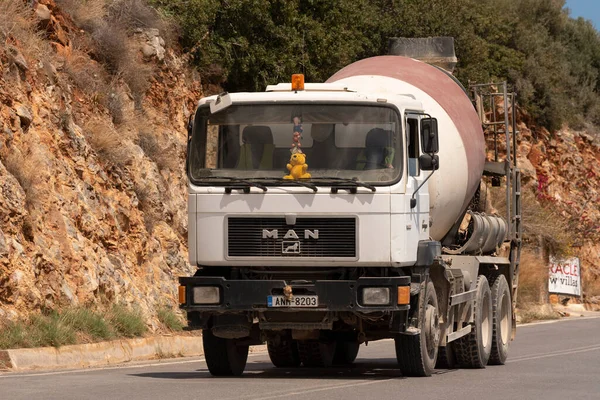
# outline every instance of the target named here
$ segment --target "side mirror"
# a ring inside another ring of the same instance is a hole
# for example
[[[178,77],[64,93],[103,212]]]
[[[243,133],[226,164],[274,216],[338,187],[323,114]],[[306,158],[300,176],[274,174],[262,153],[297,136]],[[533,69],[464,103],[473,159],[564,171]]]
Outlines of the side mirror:
[[[226,92],[224,92],[217,96],[216,100],[210,103],[210,110],[211,114],[213,114],[227,108],[232,105],[232,101],[231,96]]]
[[[419,157],[419,165],[422,170],[429,171],[434,171],[439,169],[439,156],[437,155],[424,154]]]
[[[438,153],[439,149],[438,132],[438,128],[437,119],[433,118],[425,118],[421,120],[421,138],[423,153],[432,154]]]
[[[195,116],[195,113],[191,113],[188,120],[187,125],[187,134],[186,155],[186,164],[185,166],[186,170],[186,174],[188,170],[189,172],[189,158],[190,146],[193,133],[193,124]]]

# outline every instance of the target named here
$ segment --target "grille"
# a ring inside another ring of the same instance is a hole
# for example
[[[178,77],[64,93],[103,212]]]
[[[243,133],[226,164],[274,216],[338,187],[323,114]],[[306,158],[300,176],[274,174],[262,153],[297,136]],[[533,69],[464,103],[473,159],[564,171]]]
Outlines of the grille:
[[[356,258],[356,218],[297,218],[295,225],[287,225],[285,218],[278,218],[262,217],[258,218],[230,217],[228,221],[228,257],[273,257],[296,258]]]

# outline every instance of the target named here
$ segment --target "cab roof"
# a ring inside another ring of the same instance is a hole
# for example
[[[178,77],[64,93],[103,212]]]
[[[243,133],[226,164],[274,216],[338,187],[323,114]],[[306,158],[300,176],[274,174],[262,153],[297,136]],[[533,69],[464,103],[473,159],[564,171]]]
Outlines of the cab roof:
[[[291,83],[280,83],[276,85],[269,85],[265,92],[250,92],[224,93],[203,98],[199,102],[199,106],[209,103],[217,101],[219,97],[228,96],[232,103],[283,102],[358,102],[389,103],[394,105],[400,109],[423,110],[422,102],[416,100],[412,94],[401,94],[359,92],[345,86],[333,83],[305,83],[305,90],[291,91]]]

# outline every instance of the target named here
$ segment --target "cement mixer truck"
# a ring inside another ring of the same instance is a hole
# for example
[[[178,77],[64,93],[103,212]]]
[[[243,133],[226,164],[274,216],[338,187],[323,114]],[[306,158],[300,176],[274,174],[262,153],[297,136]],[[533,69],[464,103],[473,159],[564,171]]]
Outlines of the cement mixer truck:
[[[187,312],[189,329],[201,329],[207,366],[212,375],[242,375],[250,346],[266,343],[271,362],[278,368],[323,367],[353,364],[362,343],[393,338],[398,367],[404,376],[429,376],[435,368],[454,367],[484,368],[488,364],[504,364],[515,329],[515,305],[520,247],[520,203],[519,172],[515,160],[514,98],[504,85],[470,87],[473,96],[445,69],[409,57],[390,55],[361,60],[342,69],[324,83],[304,83],[302,75],[293,75],[291,83],[274,84],[261,93],[225,93],[201,99],[189,126],[186,170],[189,178],[189,261],[198,268],[194,276],[179,278],[179,306]],[[483,180],[506,187],[506,213],[500,216],[483,213]],[[482,119],[495,144],[487,155]]]

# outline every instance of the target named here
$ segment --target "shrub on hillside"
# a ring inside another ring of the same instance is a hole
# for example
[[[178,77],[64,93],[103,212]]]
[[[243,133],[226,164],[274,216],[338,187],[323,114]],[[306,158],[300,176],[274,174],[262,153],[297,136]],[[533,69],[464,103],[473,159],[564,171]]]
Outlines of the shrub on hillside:
[[[0,0],[0,49],[5,48],[11,48],[12,45],[18,45],[18,47],[24,54],[37,59],[43,59],[51,53],[50,46],[42,38],[42,34],[37,31],[37,22],[34,17],[33,10],[27,6],[26,2],[18,0]]]
[[[3,162],[8,172],[16,178],[26,195],[26,206],[31,210],[39,203],[41,196],[40,185],[44,179],[40,172],[45,170],[43,157],[39,151],[33,151],[27,154],[22,154],[21,151],[15,148],[9,154]]]
[[[134,337],[141,336],[146,333],[147,328],[140,310],[129,308],[123,305],[114,304],[108,313],[107,319],[112,326],[114,330],[119,336],[126,337]]]
[[[100,157],[118,166],[123,166],[131,161],[131,154],[129,149],[123,145],[122,136],[108,124],[102,121],[96,120],[91,120],[84,128],[84,133],[88,142]]]
[[[168,170],[174,171],[180,166],[180,156],[173,151],[161,145],[157,135],[150,130],[139,130],[137,143],[147,156],[156,163],[161,170],[167,169]]]
[[[184,324],[179,316],[168,306],[165,306],[158,309],[157,314],[158,319],[161,324],[166,328],[171,331],[180,331],[184,328]]]
[[[91,56],[101,62],[112,76],[123,80],[129,88],[137,110],[142,109],[143,101],[146,93],[150,86],[154,71],[151,67],[140,60],[138,49],[133,47],[129,36],[137,28],[157,28],[167,36],[170,31],[169,26],[153,8],[149,7],[145,0],[118,0],[111,2],[100,1],[96,2],[76,2],[72,0],[59,0],[61,7],[72,15],[75,22],[81,25],[91,36],[89,43]],[[104,91],[100,92],[105,98],[103,105],[109,109],[115,123],[120,123],[123,119],[120,98],[114,95],[114,79],[99,79],[105,87]],[[84,79],[75,79],[79,86],[84,90]],[[89,9],[87,3],[93,3]],[[86,75],[83,71],[78,75]]]

